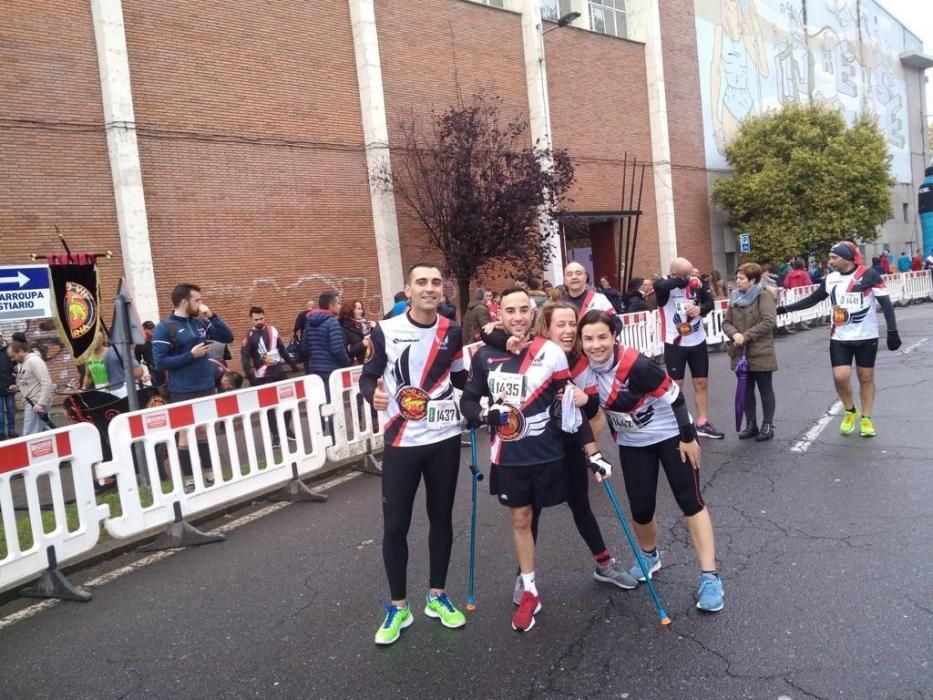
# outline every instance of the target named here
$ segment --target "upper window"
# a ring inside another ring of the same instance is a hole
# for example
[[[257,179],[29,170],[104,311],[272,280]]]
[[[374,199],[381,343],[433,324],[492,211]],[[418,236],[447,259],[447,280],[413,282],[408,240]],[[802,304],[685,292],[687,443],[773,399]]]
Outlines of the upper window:
[[[543,20],[553,21],[555,22],[572,11],[572,0],[541,0],[541,12]]]
[[[505,0],[474,0],[472,1],[503,9],[505,8]]]
[[[591,29],[595,32],[602,33],[626,39],[627,34],[626,27],[626,19],[625,0],[590,0],[589,5],[590,9]]]

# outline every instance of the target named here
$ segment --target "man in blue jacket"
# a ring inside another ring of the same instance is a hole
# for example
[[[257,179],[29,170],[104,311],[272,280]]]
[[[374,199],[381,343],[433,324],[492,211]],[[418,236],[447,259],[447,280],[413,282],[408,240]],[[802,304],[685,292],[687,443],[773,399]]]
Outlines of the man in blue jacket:
[[[309,312],[307,318],[301,341],[302,354],[306,359],[309,374],[317,375],[323,380],[327,401],[331,400],[329,381],[330,375],[334,370],[352,365],[343,331],[337,318],[340,305],[339,295],[334,291],[324,291],[318,299],[318,308]],[[324,423],[324,431],[333,436],[333,426],[332,419],[327,419]]]
[[[233,342],[234,336],[228,326],[202,302],[200,287],[190,284],[180,284],[173,289],[172,295],[173,313],[156,326],[153,333],[152,350],[155,369],[167,373],[167,386],[170,402],[179,402],[216,394],[215,372],[208,354],[208,348],[212,342],[227,343]],[[188,477],[192,476],[192,465],[185,432],[179,432],[178,437],[178,456],[183,475]],[[198,455],[202,470],[210,467],[210,454],[205,435],[198,434]],[[186,492],[194,487],[190,484],[186,484]]]

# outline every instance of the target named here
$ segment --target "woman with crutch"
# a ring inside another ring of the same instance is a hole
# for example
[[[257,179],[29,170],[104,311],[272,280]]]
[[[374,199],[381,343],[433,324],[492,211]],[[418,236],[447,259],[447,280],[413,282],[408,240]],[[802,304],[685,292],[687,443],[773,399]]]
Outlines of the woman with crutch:
[[[611,318],[603,312],[589,311],[579,322],[579,333],[583,352],[588,361],[588,369],[575,380],[591,398],[583,411],[591,418],[601,408],[619,447],[621,466],[637,539],[645,560],[649,577],[662,567],[657,545],[657,528],[655,510],[659,466],[663,467],[669,484],[683,515],[701,569],[696,596],[698,609],[715,613],[723,608],[723,586],[717,571],[713,530],[710,516],[701,496],[698,474],[700,463],[700,448],[696,438],[696,429],[677,384],[650,359],[635,350],[617,344]],[[647,580],[637,560],[629,572],[639,581]]]

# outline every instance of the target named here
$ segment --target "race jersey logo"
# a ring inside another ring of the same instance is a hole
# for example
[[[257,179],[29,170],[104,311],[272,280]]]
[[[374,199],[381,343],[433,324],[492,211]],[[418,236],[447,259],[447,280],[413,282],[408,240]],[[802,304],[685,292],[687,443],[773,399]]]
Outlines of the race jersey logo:
[[[399,407],[401,416],[407,420],[419,421],[424,420],[427,414],[427,409],[430,398],[428,394],[420,388],[409,386],[404,386],[396,393],[396,400]]]
[[[832,321],[834,325],[844,325],[849,321],[850,315],[848,311],[843,306],[834,306],[832,309]]]
[[[500,440],[506,442],[510,442],[522,439],[527,432],[528,426],[525,418],[520,411],[511,406],[505,407],[508,411],[507,423],[497,428],[497,434]]]

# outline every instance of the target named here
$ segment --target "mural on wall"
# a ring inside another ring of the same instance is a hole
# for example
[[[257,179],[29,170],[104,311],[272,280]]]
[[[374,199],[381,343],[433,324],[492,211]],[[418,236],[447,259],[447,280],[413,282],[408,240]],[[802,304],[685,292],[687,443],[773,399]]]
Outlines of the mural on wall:
[[[723,151],[746,117],[793,103],[827,104],[841,111],[851,123],[863,109],[875,114],[888,140],[894,174],[899,182],[911,182],[905,74],[898,57],[903,51],[920,48],[920,41],[871,0],[695,0],[696,20],[707,164],[710,169],[727,169]]]

